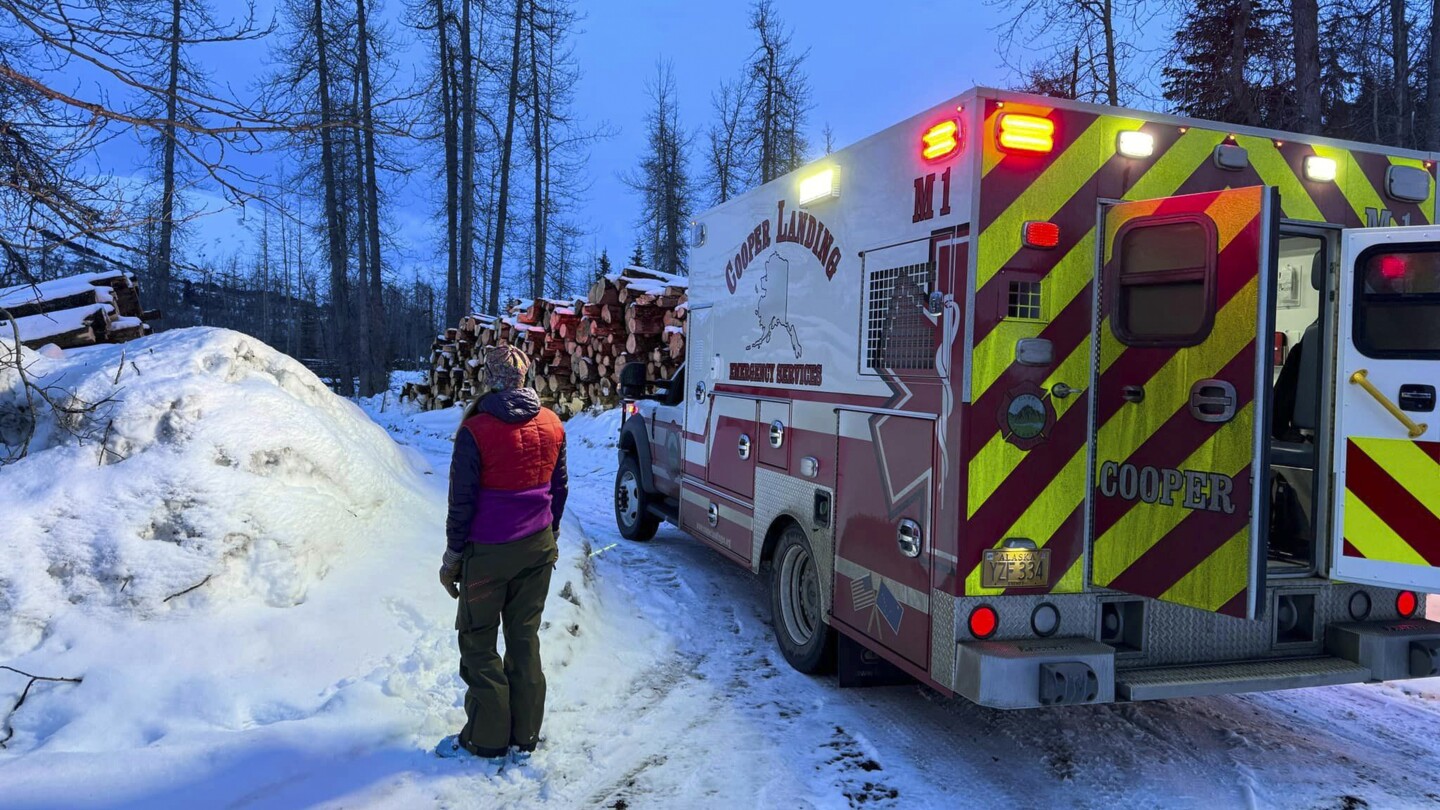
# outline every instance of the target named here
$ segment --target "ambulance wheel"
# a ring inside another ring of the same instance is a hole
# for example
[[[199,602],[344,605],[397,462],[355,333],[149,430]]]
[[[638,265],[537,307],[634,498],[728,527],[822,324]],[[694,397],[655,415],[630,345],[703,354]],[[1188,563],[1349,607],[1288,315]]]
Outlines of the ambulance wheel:
[[[638,462],[633,455],[625,455],[618,468],[615,485],[615,515],[620,534],[626,539],[636,541],[647,541],[653,538],[659,526],[659,520],[648,511],[649,499],[643,488]]]
[[[833,669],[835,658],[835,632],[825,623],[819,573],[814,555],[805,533],[800,527],[792,524],[781,535],[771,563],[770,584],[773,628],[782,654],[793,668],[807,674],[827,672]]]

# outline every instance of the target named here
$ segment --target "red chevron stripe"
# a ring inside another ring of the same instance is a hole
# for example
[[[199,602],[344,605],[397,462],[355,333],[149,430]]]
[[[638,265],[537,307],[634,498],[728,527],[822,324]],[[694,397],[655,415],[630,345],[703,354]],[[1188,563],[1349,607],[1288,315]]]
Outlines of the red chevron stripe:
[[[1440,565],[1440,520],[1352,440],[1347,441],[1345,487],[1375,513],[1377,517],[1394,531],[1430,565]]]
[[[1248,512],[1251,489],[1251,471],[1249,466],[1235,475],[1234,513],[1229,514],[1204,510],[1193,510],[1173,529],[1144,553],[1107,586],[1113,589],[1155,597],[1166,592],[1229,540],[1249,522]]]
[[[1411,224],[1427,224],[1430,220],[1419,204],[1399,201],[1385,196],[1387,170],[1392,165],[1387,157],[1383,155],[1352,150],[1350,154],[1375,192],[1383,201],[1384,206],[1393,214],[1395,226],[1405,224],[1404,217],[1409,215]],[[1357,214],[1352,214],[1357,225],[1364,225]],[[1351,182],[1359,182],[1359,178],[1353,178]]]
[[[1239,593],[1220,608],[1217,612],[1221,614],[1239,618],[1245,618],[1247,614],[1247,607],[1250,597],[1248,586]]]

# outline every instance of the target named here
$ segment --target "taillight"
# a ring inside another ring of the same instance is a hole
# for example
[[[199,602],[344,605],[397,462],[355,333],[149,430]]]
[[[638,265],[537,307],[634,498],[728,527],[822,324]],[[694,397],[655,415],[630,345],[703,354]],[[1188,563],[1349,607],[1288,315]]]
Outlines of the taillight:
[[[998,143],[1002,149],[1021,152],[1046,153],[1053,151],[1055,127],[1055,123],[1046,117],[1016,113],[1001,114],[998,123]]]
[[[973,609],[970,614],[968,624],[971,635],[978,639],[986,639],[994,635],[998,628],[998,615],[994,608],[988,605],[980,605]]]
[[[1044,221],[1027,221],[1023,224],[1022,235],[1022,242],[1026,247],[1046,249],[1054,249],[1060,242],[1060,229],[1058,225],[1052,222]]]
[[[634,402],[626,402],[623,406],[623,412],[625,417],[627,418],[638,413],[638,404]]]
[[[922,151],[922,157],[927,160],[935,160],[948,156],[960,147],[959,124],[956,119],[949,119],[931,126],[922,137],[923,144]]]
[[[1396,605],[1397,611],[1402,618],[1412,618],[1418,610],[1419,602],[1417,594],[1411,591],[1401,591],[1396,598]]]

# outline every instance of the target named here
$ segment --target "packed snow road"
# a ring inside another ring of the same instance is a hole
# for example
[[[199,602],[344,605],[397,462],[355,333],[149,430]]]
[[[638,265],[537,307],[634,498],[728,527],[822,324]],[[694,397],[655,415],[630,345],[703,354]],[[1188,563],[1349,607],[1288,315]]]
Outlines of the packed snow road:
[[[550,692],[544,744],[528,768],[486,777],[465,761],[439,761],[428,749],[463,722],[451,601],[437,583],[448,459],[457,413],[407,414],[371,401],[363,409],[401,445],[397,449],[355,409],[318,401],[327,418],[363,449],[327,460],[312,446],[278,467],[288,484],[315,499],[297,508],[280,489],[264,498],[242,492],[250,530],[263,537],[266,520],[320,515],[328,522],[307,527],[324,541],[265,558],[229,551],[210,584],[172,600],[140,600],[124,610],[31,593],[24,605],[42,631],[0,650],[0,663],[33,673],[85,676],[82,685],[41,684],[6,722],[16,733],[0,753],[0,808],[276,807],[635,808],[778,807],[1419,807],[1440,804],[1440,685],[1371,686],[1016,713],[985,710],[914,686],[851,690],[789,670],[774,647],[763,583],[671,528],[644,545],[619,539],[610,510],[617,414],[579,417],[569,423],[572,497],[542,634]],[[287,371],[249,346],[223,343],[215,365],[229,380],[254,365],[286,385]],[[361,485],[390,488],[389,502],[325,512],[326,497]],[[238,468],[206,455],[187,468],[195,441],[164,451],[193,478],[214,467],[231,476]],[[45,508],[10,504],[58,539],[51,515],[76,511],[37,490]],[[265,442],[302,442],[304,419],[291,427],[264,422]],[[18,698],[25,680],[0,671],[0,710]],[[73,562],[116,567],[124,549],[106,554],[72,551]],[[410,464],[356,482],[348,465],[398,463]],[[142,585],[166,594],[174,585],[137,582],[112,593],[121,606]],[[192,391],[197,420],[222,418]],[[76,456],[75,477],[96,468],[90,451]],[[199,570],[173,564],[175,582],[192,582]],[[46,576],[32,565],[10,575]],[[262,453],[264,477],[277,470]],[[205,436],[189,426],[176,436]]]

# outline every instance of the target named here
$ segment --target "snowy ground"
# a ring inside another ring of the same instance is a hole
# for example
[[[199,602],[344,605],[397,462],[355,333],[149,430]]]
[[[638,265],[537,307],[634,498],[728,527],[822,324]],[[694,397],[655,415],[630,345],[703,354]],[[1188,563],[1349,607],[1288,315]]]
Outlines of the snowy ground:
[[[134,544],[123,503],[114,529],[83,531],[65,516],[80,510],[12,468],[0,473],[0,599],[23,573],[47,583],[29,588],[24,625],[0,623],[0,663],[41,675],[84,675],[84,684],[38,684],[10,722],[17,733],[0,755],[0,807],[712,807],[1138,806],[1417,807],[1440,804],[1440,685],[1372,686],[1019,713],[989,711],[915,687],[851,690],[788,670],[773,646],[761,582],[670,528],[646,545],[617,537],[609,507],[616,415],[583,416],[569,422],[572,495],[543,635],[550,694],[545,744],[529,770],[487,779],[466,763],[436,760],[427,749],[463,721],[452,631],[454,605],[436,581],[453,413],[408,414],[389,397],[361,404],[398,447],[349,404],[313,393],[247,342],[253,359],[197,365],[256,405],[238,416],[224,386],[196,385],[188,441],[168,440],[119,464],[89,467],[63,445],[43,451],[78,480],[69,496],[193,477],[202,515],[224,524],[224,492],[274,546],[259,569],[231,538],[200,526],[165,555]],[[262,445],[298,444],[313,466],[219,465],[212,446],[242,440]],[[166,603],[154,597],[204,570],[215,574],[211,584]],[[118,591],[115,572],[154,561],[161,574]],[[200,341],[187,349],[220,359],[245,356],[232,343]],[[26,679],[0,670],[0,711],[10,706]],[[359,511],[341,492],[386,493]],[[81,577],[55,568],[66,555],[84,561]],[[269,512],[300,517],[266,530]],[[312,424],[288,418],[293,399]],[[118,359],[106,355],[85,361],[98,370]],[[288,534],[308,526],[315,542]],[[255,437],[231,436],[248,425]]]

